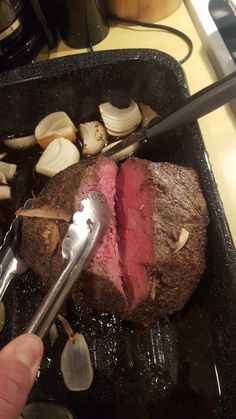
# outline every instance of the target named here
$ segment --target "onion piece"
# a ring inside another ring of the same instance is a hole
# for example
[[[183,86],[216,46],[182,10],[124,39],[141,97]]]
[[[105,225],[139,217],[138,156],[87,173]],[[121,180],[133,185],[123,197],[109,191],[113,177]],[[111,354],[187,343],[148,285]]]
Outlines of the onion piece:
[[[93,379],[93,370],[88,346],[84,337],[82,334],[75,333],[74,340],[68,339],[61,356],[61,369],[65,385],[69,390],[74,391],[82,391],[86,390],[91,386]]]
[[[36,218],[42,218],[58,220],[63,220],[67,222],[69,222],[71,218],[71,216],[65,211],[63,209],[50,207],[48,206],[43,206],[39,208],[34,208],[30,209],[22,208],[16,211],[16,215],[20,216]]]
[[[1,300],[0,302],[0,333],[1,333],[5,325],[6,317],[6,313],[4,304]]]
[[[9,163],[4,162],[0,161],[0,172],[5,176],[7,180],[11,180],[12,178],[15,174],[17,167],[15,164]]]
[[[37,144],[37,143],[36,139],[34,135],[32,135],[23,137],[8,139],[9,140],[4,140],[4,144],[10,148],[13,149],[25,149],[33,146]]]
[[[180,234],[177,242],[176,245],[174,252],[175,253],[179,252],[184,246],[186,243],[189,237],[189,232],[183,228],[181,228]]]
[[[45,149],[51,141],[52,142],[55,138],[62,137],[68,139],[66,140],[75,141],[76,139],[76,132],[77,130],[75,126],[72,121],[66,113],[61,111],[59,112],[55,112],[48,115],[40,121],[35,130],[35,135],[41,147]]]
[[[122,160],[131,156],[139,148],[140,144],[139,142],[136,143],[127,147],[123,150],[120,151],[116,153],[112,156],[110,157],[112,158],[116,161]],[[112,142],[102,149],[101,153],[103,153],[110,149],[112,147],[121,142],[123,141],[121,140],[113,142]]]
[[[121,109],[115,107],[109,102],[104,103],[98,106],[103,120],[103,121],[108,133],[113,136],[123,137],[127,135],[136,129],[142,120],[142,116],[139,109],[138,104],[131,99],[130,107]]]
[[[0,185],[0,201],[3,200],[7,200],[11,198],[11,190],[10,186],[6,185]]]
[[[66,139],[62,138],[57,138],[52,141],[48,146],[41,156],[36,166],[36,172],[49,177],[52,177],[61,171],[65,169],[73,164],[78,163],[80,159],[80,154],[76,146]]]
[[[80,124],[79,129],[81,137],[83,141],[83,155],[95,155],[101,151],[101,150],[104,146],[107,140],[107,132],[103,124],[97,121],[92,121],[84,124]]]
[[[5,152],[1,153],[0,154],[0,160],[4,158],[5,156],[6,158],[7,153]]]
[[[140,102],[139,105],[141,111],[142,117],[142,127],[146,127],[152,119],[159,115],[148,105],[144,103]]]

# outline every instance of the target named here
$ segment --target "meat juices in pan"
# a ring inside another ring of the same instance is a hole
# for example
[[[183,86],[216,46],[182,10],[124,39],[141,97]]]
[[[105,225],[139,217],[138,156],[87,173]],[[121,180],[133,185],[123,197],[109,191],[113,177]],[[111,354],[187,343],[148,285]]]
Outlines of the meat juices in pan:
[[[111,158],[100,157],[95,161],[71,166],[51,179],[34,202],[34,206],[53,205],[63,209],[72,215],[81,199],[85,198],[90,190],[101,191],[107,199],[111,215],[110,227],[89,265],[81,277],[72,293],[76,304],[88,306],[98,311],[107,311],[118,315],[122,318],[147,325],[157,319],[182,309],[198,285],[205,267],[206,227],[208,223],[207,208],[201,191],[197,175],[194,170],[167,163],[155,163],[135,158],[129,159],[118,168]],[[61,266],[61,251],[60,244],[67,230],[67,224],[62,221],[50,221],[50,227],[47,220],[24,218],[22,225],[22,252],[27,264],[39,275],[47,287],[59,274]],[[188,239],[183,247],[176,253],[176,247],[182,228],[189,233]],[[58,237],[57,243],[50,244],[51,231],[54,231],[54,237]]]

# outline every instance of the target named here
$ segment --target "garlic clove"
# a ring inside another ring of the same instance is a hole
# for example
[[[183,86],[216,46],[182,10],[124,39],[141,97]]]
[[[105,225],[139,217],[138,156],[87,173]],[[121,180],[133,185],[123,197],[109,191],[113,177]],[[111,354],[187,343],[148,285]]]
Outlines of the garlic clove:
[[[76,133],[77,129],[69,117],[65,112],[55,112],[48,115],[40,121],[35,130],[35,135],[41,147],[45,149],[49,143],[58,137],[62,137],[67,139],[71,141],[76,141]]]
[[[65,385],[69,390],[74,391],[84,391],[88,389],[91,385],[93,380],[93,370],[88,346],[83,334],[75,333],[74,337],[73,339],[69,338],[63,350],[61,357],[61,369]]]
[[[141,111],[142,117],[142,127],[146,127],[152,119],[153,119],[159,115],[148,105],[144,103],[140,102],[139,105]]]
[[[139,109],[138,104],[131,99],[130,107],[121,109],[115,107],[109,102],[104,103],[98,106],[105,126],[109,134],[115,136],[121,137],[127,135],[136,129],[142,120],[142,116]]]
[[[97,121],[91,121],[91,122],[80,124],[79,129],[81,137],[83,141],[83,155],[88,156],[86,155],[90,155],[92,156],[98,154],[104,146],[107,140],[107,132],[104,126],[104,125]]]
[[[11,180],[15,174],[16,172],[17,166],[15,164],[9,163],[4,162],[0,161],[0,172],[5,176],[7,180]]]
[[[122,160],[129,157],[134,153],[136,152],[140,145],[140,143],[134,143],[136,144],[131,145],[120,151],[112,156],[110,157],[112,158],[116,161]],[[113,142],[112,142],[102,149],[101,153],[103,153],[105,152],[117,144],[123,141],[121,140]]]
[[[33,146],[37,144],[37,143],[36,139],[34,135],[32,135],[23,137],[8,139],[9,140],[4,140],[4,144],[10,148],[13,149],[25,149]]]
[[[36,172],[44,175],[50,177],[52,177],[58,173],[71,165],[79,162],[80,158],[80,154],[76,146],[72,143],[66,139],[62,138],[57,138],[52,141],[47,147],[41,156],[36,166]]]

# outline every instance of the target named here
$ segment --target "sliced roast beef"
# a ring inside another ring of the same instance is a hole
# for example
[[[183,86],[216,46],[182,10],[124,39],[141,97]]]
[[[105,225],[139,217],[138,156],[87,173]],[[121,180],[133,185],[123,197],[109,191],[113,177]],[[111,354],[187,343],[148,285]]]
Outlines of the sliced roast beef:
[[[126,297],[123,290],[117,241],[115,210],[116,179],[117,167],[112,159],[101,158],[93,162],[73,165],[50,180],[43,189],[38,198],[34,200],[33,207],[41,207],[46,205],[65,210],[70,216],[74,213],[80,200],[87,197],[90,190],[101,191],[106,197],[111,214],[110,226],[107,234],[103,239],[97,251],[83,275],[73,293],[76,303],[90,306],[99,310],[103,310],[123,314],[126,309]],[[47,220],[38,218],[32,218],[24,217],[22,224],[22,253],[27,265],[33,269],[41,278],[47,288],[57,278],[60,272],[62,263],[61,252],[61,243],[68,229],[68,224],[62,221]]]
[[[111,214],[111,221],[109,229],[89,265],[78,282],[72,293],[75,302],[79,305],[85,305],[99,311],[106,311],[117,314],[123,318],[147,325],[154,320],[181,309],[191,296],[200,280],[205,267],[206,228],[208,221],[207,208],[199,184],[198,178],[194,170],[167,163],[154,163],[138,159],[129,159],[118,168],[112,159],[100,157],[96,160],[71,166],[50,180],[34,203],[34,207],[50,207],[62,209],[71,216],[75,211],[80,200],[87,197],[89,191],[94,190],[102,192],[106,197]],[[65,221],[34,218],[23,218],[22,227],[22,252],[26,262],[42,279],[46,287],[58,277],[61,267],[61,243],[69,226]],[[182,229],[190,235],[179,252],[177,246]]]
[[[129,319],[143,323],[148,324],[154,319],[165,316],[182,308],[194,291],[200,280],[205,267],[206,227],[208,223],[208,214],[197,176],[194,170],[167,163],[152,163],[146,160],[134,159],[129,159],[120,168],[117,180],[117,212],[121,257],[125,283],[130,305]],[[187,243],[177,252],[177,244],[182,228],[189,233]]]

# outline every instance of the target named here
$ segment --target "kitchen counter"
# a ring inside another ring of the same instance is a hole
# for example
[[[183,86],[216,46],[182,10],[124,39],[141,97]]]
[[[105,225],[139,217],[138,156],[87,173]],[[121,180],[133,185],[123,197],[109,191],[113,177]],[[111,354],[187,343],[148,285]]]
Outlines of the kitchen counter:
[[[236,120],[229,106],[224,106],[199,120],[200,127],[221,197],[234,242],[236,245]],[[186,55],[187,49],[185,42],[171,34],[151,29],[147,29],[140,27],[131,27],[122,24],[116,25],[112,25],[109,34],[102,42],[93,47],[95,51],[112,49],[133,48],[151,48],[163,51],[171,55],[179,60]],[[161,23],[179,29],[188,35],[193,42],[194,49],[192,55],[183,66],[188,82],[190,90],[192,94],[213,82],[217,79],[200,39],[184,4],[182,4],[180,8],[171,16],[161,21]],[[50,53],[50,58],[60,57],[60,56],[86,52],[86,49],[71,49],[61,42],[57,48]]]

